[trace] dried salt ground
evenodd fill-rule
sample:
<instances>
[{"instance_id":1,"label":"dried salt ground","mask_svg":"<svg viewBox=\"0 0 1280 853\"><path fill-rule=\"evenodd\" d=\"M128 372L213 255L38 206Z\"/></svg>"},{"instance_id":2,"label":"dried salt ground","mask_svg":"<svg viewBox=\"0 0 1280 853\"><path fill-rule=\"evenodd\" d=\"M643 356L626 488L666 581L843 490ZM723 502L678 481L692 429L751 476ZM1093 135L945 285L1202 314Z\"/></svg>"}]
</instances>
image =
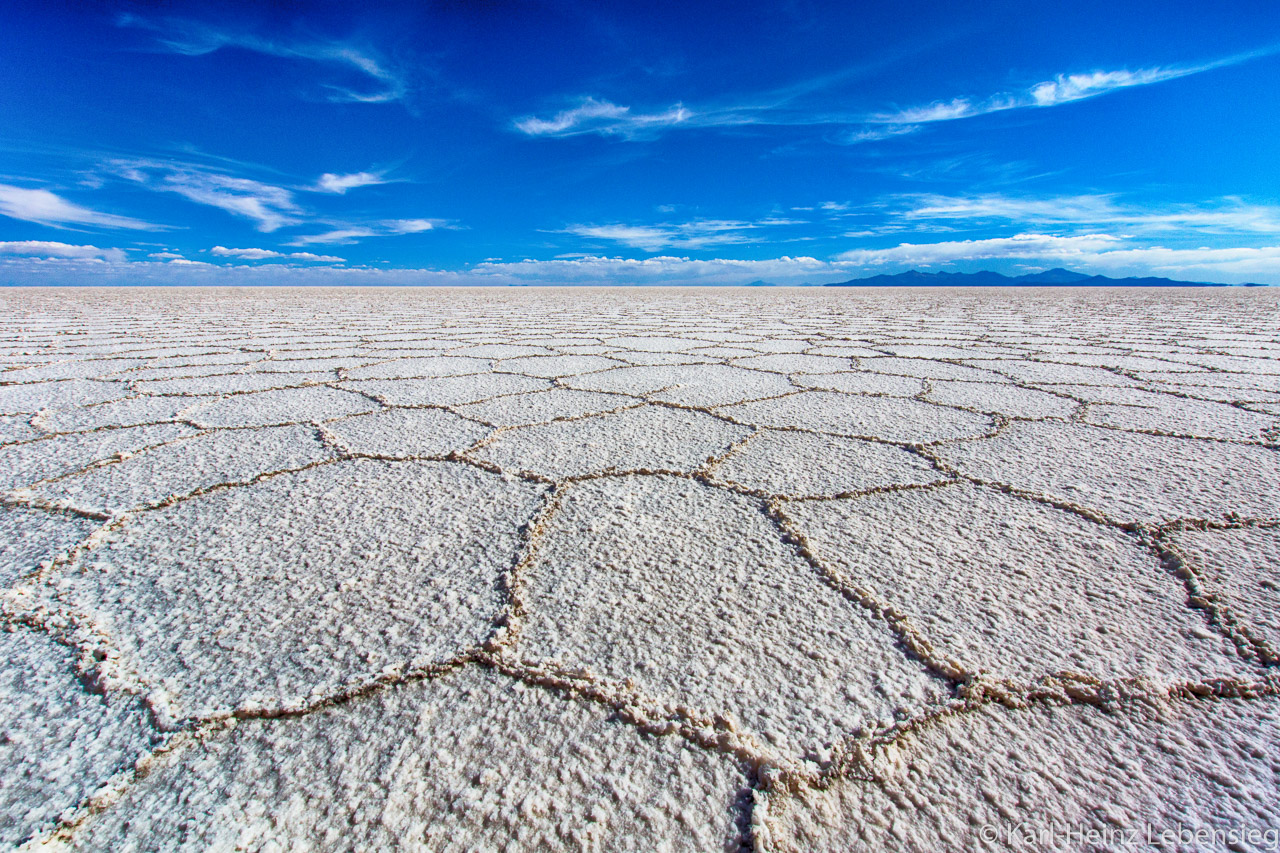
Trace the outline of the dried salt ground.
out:
<instances>
[{"instance_id":1,"label":"dried salt ground","mask_svg":"<svg viewBox=\"0 0 1280 853\"><path fill-rule=\"evenodd\" d=\"M89 849L966 849L981 848L983 821L1058 818L1086 826L1276 827L1275 704L1280 693L1276 531L1280 520L1279 295L1263 291L1023 292L625 290L172 292L0 291L0 844Z\"/></svg>"}]
</instances>

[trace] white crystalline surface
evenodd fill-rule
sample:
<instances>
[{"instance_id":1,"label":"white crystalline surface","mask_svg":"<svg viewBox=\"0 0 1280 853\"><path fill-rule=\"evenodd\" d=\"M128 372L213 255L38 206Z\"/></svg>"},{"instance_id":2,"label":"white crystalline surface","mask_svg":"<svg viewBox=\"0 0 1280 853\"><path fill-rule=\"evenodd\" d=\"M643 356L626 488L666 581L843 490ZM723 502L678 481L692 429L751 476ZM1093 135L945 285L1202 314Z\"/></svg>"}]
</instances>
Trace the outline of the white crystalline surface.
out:
<instances>
[{"instance_id":1,"label":"white crystalline surface","mask_svg":"<svg viewBox=\"0 0 1280 853\"><path fill-rule=\"evenodd\" d=\"M148 679L161 686L179 714L208 714L242 705L295 706L333 689L366 681L388 668L411 668L448 659L483 641L500 606L499 579L516 556L519 527L535 512L542 488L455 463L353 460L274 477L240 489L212 492L137 518L113 533L66 577L61 592L111 633Z\"/></svg>"},{"instance_id":2,"label":"white crystalline surface","mask_svg":"<svg viewBox=\"0 0 1280 853\"><path fill-rule=\"evenodd\" d=\"M1204 679L1248 671L1229 640L1211 630L1202 613L1186 607L1187 592L1180 580L1161 567L1152 553L1121 532L1039 504L964 482L936 488L877 494L841 501L789 503L784 510L808 539L820 559L831 564L850 585L868 589L900 611L940 653L956 659L969 672L1026 680L1063 671L1099 678L1118 675L1172 681Z\"/></svg>"},{"instance_id":3,"label":"white crystalline surface","mask_svg":"<svg viewBox=\"0 0 1280 853\"><path fill-rule=\"evenodd\" d=\"M608 708L535 688L488 670L471 669L392 688L297 719L251 721L169 756L112 811L87 824L76 848L87 850L331 849L464 851L557 849L602 851L737 850L740 832L731 806L746 780L732 759L697 749L679 738L649 736L612 718Z\"/></svg>"},{"instance_id":4,"label":"white crystalline surface","mask_svg":"<svg viewBox=\"0 0 1280 853\"><path fill-rule=\"evenodd\" d=\"M997 704L942 720L904 741L874 763L878 781L842 781L824 791L806 792L794 800L771 796L757 815L763 849L781 851L913 850L1263 850L1280 822L1280 798L1276 797L1280 767L1280 703L1272 697L1253 701L1191 700L1173 705L1128 703L1113 711L1088 706L1009 709ZM1257 832L1254 844L1231 843L1226 832Z\"/></svg>"},{"instance_id":5,"label":"white crystalline surface","mask_svg":"<svg viewBox=\"0 0 1280 853\"><path fill-rule=\"evenodd\" d=\"M88 691L74 673L75 652L40 633L20 629L0 633L0 767L4 775L0 790L0 843L11 848L53 826L62 812L73 808L116 775L125 771L152 749L159 736L147 723L145 710L137 697L126 694L99 695Z\"/></svg>"},{"instance_id":6,"label":"white crystalline surface","mask_svg":"<svg viewBox=\"0 0 1280 853\"><path fill-rule=\"evenodd\" d=\"M727 452L734 442L750 433L748 428L725 422L705 413L654 406L646 406L620 412L515 429L500 436L474 453L476 457L509 470L523 471L554 478L585 475L610 470L692 471L704 465L709 458Z\"/></svg>"},{"instance_id":7,"label":"white crystalline surface","mask_svg":"<svg viewBox=\"0 0 1280 853\"><path fill-rule=\"evenodd\" d=\"M1010 828L1280 830L1280 620L1280 294L1266 289L1149 290L621 289L156 290L0 290L0 843L49 849L872 850L1014 849ZM1164 849L1267 849L1223 838ZM1127 849L1115 839L1044 848ZM1007 835L987 843L983 823Z\"/></svg>"},{"instance_id":8,"label":"white crystalline surface","mask_svg":"<svg viewBox=\"0 0 1280 853\"><path fill-rule=\"evenodd\" d=\"M713 468L713 478L770 495L797 497L834 497L852 492L906 485L920 485L945 481L948 476L934 469L926 460L903 449L872 441L792 431L764 430Z\"/></svg>"},{"instance_id":9,"label":"white crystalline surface","mask_svg":"<svg viewBox=\"0 0 1280 853\"><path fill-rule=\"evenodd\" d=\"M894 710L935 699L942 685L895 648L895 639L884 623L851 606L784 542L753 501L679 478L626 479L581 484L569 491L529 573L526 604L532 613L517 648L520 655L587 669L618 681L631 677L658 700L725 715L781 751L818 755L858 726L892 718ZM706 528L736 531L732 539L707 538Z\"/></svg>"},{"instance_id":10,"label":"white crystalline surface","mask_svg":"<svg viewBox=\"0 0 1280 853\"><path fill-rule=\"evenodd\" d=\"M1182 530L1171 537L1172 544L1185 555L1203 590L1217 599L1255 633L1256 639L1266 644L1273 658L1280 660L1280 526Z\"/></svg>"}]
</instances>

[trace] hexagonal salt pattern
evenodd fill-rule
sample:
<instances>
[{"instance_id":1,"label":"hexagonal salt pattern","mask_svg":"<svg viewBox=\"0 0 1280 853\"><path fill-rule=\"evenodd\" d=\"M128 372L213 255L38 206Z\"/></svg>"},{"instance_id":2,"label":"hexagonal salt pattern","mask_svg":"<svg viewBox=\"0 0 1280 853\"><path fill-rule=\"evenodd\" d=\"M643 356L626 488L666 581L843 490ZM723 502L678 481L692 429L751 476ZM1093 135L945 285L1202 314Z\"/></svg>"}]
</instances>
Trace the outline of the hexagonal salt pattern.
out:
<instances>
[{"instance_id":1,"label":"hexagonal salt pattern","mask_svg":"<svg viewBox=\"0 0 1280 853\"><path fill-rule=\"evenodd\" d=\"M76 652L28 628L0 631L0 767L4 772L0 790L0 844L14 847L54 826L63 812L69 812L118 774L122 774L159 742L159 735L148 726L146 710L136 696L113 693L106 695L89 692L75 673Z\"/></svg>"},{"instance_id":2,"label":"hexagonal salt pattern","mask_svg":"<svg viewBox=\"0 0 1280 853\"><path fill-rule=\"evenodd\" d=\"M982 848L981 824L1057 818L1081 827L1273 828L1276 824L1276 528L1280 512L1280 291L1247 290L534 289L178 290L0 290L0 682L0 843L91 849L918 849Z\"/></svg>"},{"instance_id":3,"label":"hexagonal salt pattern","mask_svg":"<svg viewBox=\"0 0 1280 853\"><path fill-rule=\"evenodd\" d=\"M63 554L86 538L99 526L99 522L66 513L58 513L18 506L0 506L0 586L6 586L35 571L43 564Z\"/></svg>"},{"instance_id":4,"label":"hexagonal salt pattern","mask_svg":"<svg viewBox=\"0 0 1280 853\"><path fill-rule=\"evenodd\" d=\"M822 391L810 391L789 396L719 408L719 412L737 421L762 426L808 429L853 437L882 439L899 442L932 442L950 439L981 436L993 430L993 423L989 417L916 400L887 397L858 396Z\"/></svg>"},{"instance_id":5,"label":"hexagonal salt pattern","mask_svg":"<svg viewBox=\"0 0 1280 853\"><path fill-rule=\"evenodd\" d=\"M1224 518L1232 514L1267 517L1280 516L1280 453L1264 447L1141 434L1082 425L1050 422L1020 422L1009 425L991 439L938 446L933 452L944 462L967 474L1085 507L1117 521L1152 522L1182 518Z\"/></svg>"},{"instance_id":6,"label":"hexagonal salt pattern","mask_svg":"<svg viewBox=\"0 0 1280 853\"><path fill-rule=\"evenodd\" d=\"M1280 822L1280 707L1274 697L1255 701L1207 700L1128 702L1117 708L1035 706L1014 710L995 704L940 720L879 753L871 764L876 780L847 780L793 798L770 795L755 816L759 849L775 851L831 851L893 849L907 851L1045 849L1091 849L1262 850Z\"/></svg>"},{"instance_id":7,"label":"hexagonal salt pattern","mask_svg":"<svg viewBox=\"0 0 1280 853\"><path fill-rule=\"evenodd\" d=\"M656 700L727 716L774 748L798 757L827 758L834 745L862 727L893 720L894 712L938 699L945 686L902 653L887 625L843 598L785 543L754 501L677 478L632 477L588 482L569 489L529 571L525 596L530 615L517 649L520 655L592 672L613 680L632 679Z\"/></svg>"},{"instance_id":8,"label":"hexagonal salt pattern","mask_svg":"<svg viewBox=\"0 0 1280 853\"><path fill-rule=\"evenodd\" d=\"M792 431L763 430L712 468L712 478L773 496L828 498L873 489L930 484L948 480L949 476L934 469L926 460L903 449L877 442Z\"/></svg>"},{"instance_id":9,"label":"hexagonal salt pattern","mask_svg":"<svg viewBox=\"0 0 1280 853\"><path fill-rule=\"evenodd\" d=\"M677 736L653 737L618 721L606 708L520 683L492 671L472 668L395 687L296 719L249 721L167 756L109 812L89 822L77 840L77 850L221 849L604 850L736 850L742 836L732 805L747 782L733 760L697 749Z\"/></svg>"},{"instance_id":10,"label":"hexagonal salt pattern","mask_svg":"<svg viewBox=\"0 0 1280 853\"><path fill-rule=\"evenodd\" d=\"M116 515L218 485L247 483L262 475L306 467L316 462L333 457L333 451L325 447L313 427L285 426L256 429L249 436L237 431L211 431L141 451L116 464L100 466L36 486L32 493L47 504L60 504L83 512Z\"/></svg>"},{"instance_id":11,"label":"hexagonal salt pattern","mask_svg":"<svg viewBox=\"0 0 1280 853\"><path fill-rule=\"evenodd\" d=\"M509 470L527 472L554 479L610 471L691 471L703 466L711 457L725 453L736 441L751 433L748 428L728 423L702 412L654 406L646 406L615 413L521 428L504 433L473 453L478 458Z\"/></svg>"},{"instance_id":12,"label":"hexagonal salt pattern","mask_svg":"<svg viewBox=\"0 0 1280 853\"><path fill-rule=\"evenodd\" d=\"M1170 536L1171 544L1187 558L1203 591L1217 599L1259 639L1268 645L1273 658L1280 659L1280 526L1213 529L1189 529L1177 531Z\"/></svg>"},{"instance_id":13,"label":"hexagonal salt pattern","mask_svg":"<svg viewBox=\"0 0 1280 853\"><path fill-rule=\"evenodd\" d=\"M1231 642L1213 630L1202 613L1188 609L1185 586L1131 536L1057 510L968 482L926 489L872 495L843 501L789 503L784 507L820 559L832 566L853 587L867 589L902 613L938 652L958 661L969 672L1026 680L1063 671L1106 680L1141 677L1168 682L1250 674L1250 664L1239 659Z\"/></svg>"},{"instance_id":14,"label":"hexagonal salt pattern","mask_svg":"<svg viewBox=\"0 0 1280 853\"><path fill-rule=\"evenodd\" d=\"M65 576L60 594L94 619L179 715L220 713L239 707L295 707L385 673L442 661L483 642L502 603L500 580L519 548L519 529L536 511L543 487L487 473L459 463L352 460L273 477L239 489L217 491L140 516L112 534Z\"/></svg>"}]
</instances>

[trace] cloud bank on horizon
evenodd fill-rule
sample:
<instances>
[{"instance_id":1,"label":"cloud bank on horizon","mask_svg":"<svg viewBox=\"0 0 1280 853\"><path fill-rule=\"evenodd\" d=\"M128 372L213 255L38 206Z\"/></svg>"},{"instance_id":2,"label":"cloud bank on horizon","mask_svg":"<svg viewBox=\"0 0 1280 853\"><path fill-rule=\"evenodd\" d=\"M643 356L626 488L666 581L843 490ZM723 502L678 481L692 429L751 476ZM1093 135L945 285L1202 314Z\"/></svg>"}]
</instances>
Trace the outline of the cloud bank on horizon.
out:
<instances>
[{"instance_id":1,"label":"cloud bank on horizon","mask_svg":"<svg viewBox=\"0 0 1280 853\"><path fill-rule=\"evenodd\" d=\"M1140 1L1123 7L1077 4L1067 11L997 1L979 13L910 1L877 10L751 3L716 9L658 4L390 4L368 9L297 5L120 4L86 12L32 4L4 12L8 48L0 58L10 95L0 102L0 284L647 284L822 283L910 269L1023 273L1062 265L1088 273L1280 284L1280 138L1271 126L1280 109L1280 6L1249 1L1227 13L1196 3Z\"/></svg>"}]
</instances>

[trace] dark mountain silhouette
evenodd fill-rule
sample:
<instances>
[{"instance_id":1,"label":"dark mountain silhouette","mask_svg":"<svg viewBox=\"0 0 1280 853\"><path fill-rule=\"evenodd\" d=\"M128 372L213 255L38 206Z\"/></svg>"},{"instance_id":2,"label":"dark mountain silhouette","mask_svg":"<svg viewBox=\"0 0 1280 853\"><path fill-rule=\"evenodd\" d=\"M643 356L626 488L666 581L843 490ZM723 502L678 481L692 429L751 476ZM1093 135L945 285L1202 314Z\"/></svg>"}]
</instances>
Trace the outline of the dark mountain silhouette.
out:
<instances>
[{"instance_id":1,"label":"dark mountain silhouette","mask_svg":"<svg viewBox=\"0 0 1280 853\"><path fill-rule=\"evenodd\" d=\"M932 273L913 270L891 275L882 274L825 285L829 287L850 286L1116 286L1139 287L1210 287L1229 286L1215 283L1181 281L1158 277L1138 277L1116 278L1100 275L1091 276L1061 268L1056 268L1042 272L1012 277L994 271L981 271L973 273L939 272ZM1246 286L1266 286L1248 284Z\"/></svg>"}]
</instances>

